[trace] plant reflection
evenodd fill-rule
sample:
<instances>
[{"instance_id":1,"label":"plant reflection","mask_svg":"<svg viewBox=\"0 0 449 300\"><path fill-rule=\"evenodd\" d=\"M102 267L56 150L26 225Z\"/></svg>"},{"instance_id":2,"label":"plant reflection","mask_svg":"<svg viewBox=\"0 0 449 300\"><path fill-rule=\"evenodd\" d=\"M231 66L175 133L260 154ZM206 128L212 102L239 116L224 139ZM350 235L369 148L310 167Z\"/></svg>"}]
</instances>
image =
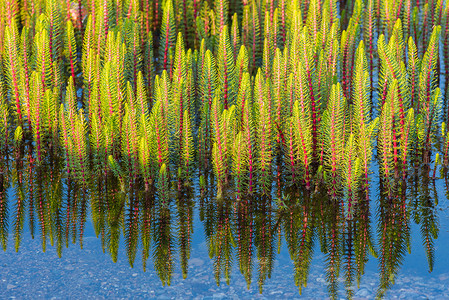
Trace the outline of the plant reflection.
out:
<instances>
[{"instance_id":1,"label":"plant reflection","mask_svg":"<svg viewBox=\"0 0 449 300\"><path fill-rule=\"evenodd\" d=\"M48 243L56 248L60 257L64 248L77 243L82 247L85 223L89 215L104 252L108 250L113 261L117 261L120 239L124 241L129 262L133 267L137 252L141 252L143 268L147 270L147 260L152 257L153 265L162 283L170 285L177 260L180 264L183 278L187 277L193 237L195 206L198 208L217 285L224 279L227 284L231 283L232 268L238 268L245 279L248 287L256 280L260 291L273 272L276 255L286 245L294 267L294 280L300 292L306 287L315 250L325 254L325 272L330 297L336 298L340 289L340 278L344 278L344 290L350 299L363 277L368 259L372 256L378 259L380 283L377 296L382 297L393 284L407 252L411 253L411 222L417 224L421 231L422 242L427 256L429 271L433 270L435 254L434 242L438 237L438 219L435 209L438 203L436 180L429 177L430 167L415 170L408 179L391 182L386 189L384 179L380 177L378 185L363 185L356 194L357 201L352 218L346 217L344 199L330 195L329 191L318 188L312 191L296 187L282 187L281 180L277 180L276 196L240 194L238 198L231 189L224 189L222 197L217 199L212 174L202 175L201 196L196 186L171 184L166 172L161 168L158 185L149 187L143 180L136 180L124 186L112 172L98 172L87 185L66 175L62 161L57 155L36 165L30 154L25 154L23 145L18 141L10 158L6 156L2 159L1 187L1 236L3 249L7 247L8 222L12 224L14 247L18 252L26 221L33 239L38 229L44 252ZM448 186L448 176L443 168L444 183ZM374 223L378 234L372 231Z\"/></svg>"}]
</instances>

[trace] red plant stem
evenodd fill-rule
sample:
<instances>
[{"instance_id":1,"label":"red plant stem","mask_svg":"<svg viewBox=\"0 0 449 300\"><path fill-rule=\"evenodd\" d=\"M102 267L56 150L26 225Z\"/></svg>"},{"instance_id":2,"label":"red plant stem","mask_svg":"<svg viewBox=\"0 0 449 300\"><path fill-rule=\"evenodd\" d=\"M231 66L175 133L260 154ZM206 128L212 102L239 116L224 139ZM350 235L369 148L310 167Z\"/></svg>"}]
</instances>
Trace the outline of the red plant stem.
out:
<instances>
[{"instance_id":1,"label":"red plant stem","mask_svg":"<svg viewBox=\"0 0 449 300\"><path fill-rule=\"evenodd\" d=\"M225 18L228 17L224 15L224 9L223 5L225 0L220 0L219 3L218 13L219 15L220 20L219 25L219 32L221 33L222 30L225 24Z\"/></svg>"},{"instance_id":2,"label":"red plant stem","mask_svg":"<svg viewBox=\"0 0 449 300\"><path fill-rule=\"evenodd\" d=\"M154 0L154 15L153 26L153 30L156 31L158 27L159 19L159 0Z\"/></svg>"},{"instance_id":3,"label":"red plant stem","mask_svg":"<svg viewBox=\"0 0 449 300\"><path fill-rule=\"evenodd\" d=\"M346 217L350 219L352 218L351 213L352 213L353 199L353 195L352 191L351 184L349 184L348 189L348 204L347 215Z\"/></svg>"},{"instance_id":4,"label":"red plant stem","mask_svg":"<svg viewBox=\"0 0 449 300\"><path fill-rule=\"evenodd\" d=\"M90 1L88 0L90 4L89 7L90 5L90 11L91 15L90 13L92 20L92 28L95 28L96 20L95 15L96 15L95 11L96 13L96 8L95 3L96 5L96 0L90 0Z\"/></svg>"},{"instance_id":5,"label":"red plant stem","mask_svg":"<svg viewBox=\"0 0 449 300\"><path fill-rule=\"evenodd\" d=\"M233 37L232 41L233 43L233 53L234 61L238 60L237 59L238 53L239 51L237 41L237 36L239 32L239 28L237 27L233 27L233 33L232 31ZM240 71L239 74L240 76ZM239 79L241 79L240 77ZM240 81L239 82L240 84Z\"/></svg>"},{"instance_id":6,"label":"red plant stem","mask_svg":"<svg viewBox=\"0 0 449 300\"><path fill-rule=\"evenodd\" d=\"M412 2L411 0L407 0L406 3L405 11L406 19L405 23L407 24L407 31L405 32L405 36L410 36L410 29L412 9Z\"/></svg>"},{"instance_id":7,"label":"red plant stem","mask_svg":"<svg viewBox=\"0 0 449 300\"><path fill-rule=\"evenodd\" d=\"M227 53L225 49L224 54L224 66L223 64L224 70L224 96L223 94L224 100L224 109L227 110L228 108L228 81L227 62Z\"/></svg>"},{"instance_id":8,"label":"red plant stem","mask_svg":"<svg viewBox=\"0 0 449 300\"><path fill-rule=\"evenodd\" d=\"M398 147L398 143L396 135L396 131L393 126L392 132L393 140L393 152L395 173L395 177L397 176L398 162L398 150L397 152ZM394 125L394 120L393 123Z\"/></svg>"},{"instance_id":9,"label":"red plant stem","mask_svg":"<svg viewBox=\"0 0 449 300\"><path fill-rule=\"evenodd\" d=\"M348 48L347 44L345 44L342 50L342 73L342 86L345 97L348 98L347 91L347 87L349 79L347 77L347 48Z\"/></svg>"},{"instance_id":10,"label":"red plant stem","mask_svg":"<svg viewBox=\"0 0 449 300\"><path fill-rule=\"evenodd\" d=\"M300 239L300 244L299 248L300 248L298 255L298 257L303 258L304 251L306 247L307 239L308 219L308 211L305 205L304 205L302 209L303 211L303 226Z\"/></svg>"},{"instance_id":11,"label":"red plant stem","mask_svg":"<svg viewBox=\"0 0 449 300\"><path fill-rule=\"evenodd\" d=\"M36 129L36 136L37 154L37 158L39 164L41 161L41 146L40 127L40 114L39 103L36 105L38 106L37 110Z\"/></svg>"},{"instance_id":12,"label":"red plant stem","mask_svg":"<svg viewBox=\"0 0 449 300\"><path fill-rule=\"evenodd\" d=\"M236 175L237 179L237 183L236 186L237 188L236 197L239 202L241 198L241 196L240 198L241 192L241 170L239 165L239 167Z\"/></svg>"},{"instance_id":13,"label":"red plant stem","mask_svg":"<svg viewBox=\"0 0 449 300\"><path fill-rule=\"evenodd\" d=\"M257 37L256 26L256 21L254 17L252 19L252 56L252 69L254 69L256 65L256 41ZM254 13L254 7L253 9L253 15Z\"/></svg>"},{"instance_id":14,"label":"red plant stem","mask_svg":"<svg viewBox=\"0 0 449 300\"><path fill-rule=\"evenodd\" d=\"M73 50L71 46L72 46L70 42L68 43L69 51L69 57L71 70L71 74L73 81L75 89L76 89L76 82L74 66L74 59Z\"/></svg>"},{"instance_id":15,"label":"red plant stem","mask_svg":"<svg viewBox=\"0 0 449 300\"><path fill-rule=\"evenodd\" d=\"M306 189L309 190L310 188L310 182L309 165L308 158L305 147L304 146L304 140L303 143L303 149L305 158L304 162L305 168L305 175Z\"/></svg>"},{"instance_id":16,"label":"red plant stem","mask_svg":"<svg viewBox=\"0 0 449 300\"><path fill-rule=\"evenodd\" d=\"M223 154L222 143L220 127L219 120L218 112L216 108L215 107L213 111L214 113L214 120L216 131L217 147L218 147L219 154L219 158L225 165L225 160ZM223 176L223 174L219 174L219 176L218 180L222 180L221 176Z\"/></svg>"},{"instance_id":17,"label":"red plant stem","mask_svg":"<svg viewBox=\"0 0 449 300\"><path fill-rule=\"evenodd\" d=\"M82 32L82 20L83 22L82 15L82 0L78 0L78 27Z\"/></svg>"},{"instance_id":18,"label":"red plant stem","mask_svg":"<svg viewBox=\"0 0 449 300\"><path fill-rule=\"evenodd\" d=\"M253 155L252 142L251 135L249 117L250 119L249 112L250 111L246 111L247 125L245 130L246 134L246 140L248 147L248 154L249 174L249 178L248 189L250 194L254 193L253 192L253 180L254 166Z\"/></svg>"},{"instance_id":19,"label":"red plant stem","mask_svg":"<svg viewBox=\"0 0 449 300\"><path fill-rule=\"evenodd\" d=\"M248 40L249 31L248 24L250 22L242 22L242 43L247 49L249 48L247 44ZM246 9L243 9L243 20L246 21L244 20L248 21L250 17L249 16L249 10ZM243 7L245 8L245 6Z\"/></svg>"},{"instance_id":20,"label":"red plant stem","mask_svg":"<svg viewBox=\"0 0 449 300\"><path fill-rule=\"evenodd\" d=\"M116 10L116 24L119 24L119 22L122 17L123 12L122 11L122 6L123 4L121 0L116 0L116 6L115 4ZM129 6L131 7L132 3L131 1ZM127 16L128 18L129 16L129 12Z\"/></svg>"},{"instance_id":21,"label":"red plant stem","mask_svg":"<svg viewBox=\"0 0 449 300\"><path fill-rule=\"evenodd\" d=\"M181 85L180 100L180 104L179 113L180 117L179 126L179 150L180 152L182 148L183 136L183 111L184 113L183 106L183 98L182 87Z\"/></svg>"},{"instance_id":22,"label":"red plant stem","mask_svg":"<svg viewBox=\"0 0 449 300\"><path fill-rule=\"evenodd\" d=\"M312 134L313 138L312 145L312 157L315 156L317 144L317 134L318 118L319 108L316 107L320 104L316 101L314 93L310 66L309 66L307 62L305 66L307 76L309 91L311 99L312 121ZM304 52L305 54L308 50L309 49L304 48ZM304 42L304 47L306 46Z\"/></svg>"},{"instance_id":23,"label":"red plant stem","mask_svg":"<svg viewBox=\"0 0 449 300\"><path fill-rule=\"evenodd\" d=\"M193 0L193 17L195 21L198 15L198 5L197 1L200 1L198 0Z\"/></svg>"},{"instance_id":24,"label":"red plant stem","mask_svg":"<svg viewBox=\"0 0 449 300\"><path fill-rule=\"evenodd\" d=\"M289 143L288 147L290 162L290 170L292 177L292 182L294 183L296 178L295 177L296 173L295 155L294 143L293 132L293 126L290 126Z\"/></svg>"},{"instance_id":25,"label":"red plant stem","mask_svg":"<svg viewBox=\"0 0 449 300\"><path fill-rule=\"evenodd\" d=\"M280 6L281 22L281 29L282 45L285 45L286 37L286 20L285 22L286 14L286 5L285 0L281 0L279 6Z\"/></svg>"},{"instance_id":26,"label":"red plant stem","mask_svg":"<svg viewBox=\"0 0 449 300\"><path fill-rule=\"evenodd\" d=\"M150 16L149 17L150 12L149 5L149 0L144 0L142 4L142 6L144 14L144 21L146 37L148 37L150 30L150 24L149 20Z\"/></svg>"},{"instance_id":27,"label":"red plant stem","mask_svg":"<svg viewBox=\"0 0 449 300\"><path fill-rule=\"evenodd\" d=\"M445 72L445 87L446 95L449 87L449 9L447 9L446 12L447 17L446 18L446 22L444 25L445 31L444 29L443 38L443 49ZM448 106L446 121L445 119L446 125L449 121L449 104Z\"/></svg>"},{"instance_id":28,"label":"red plant stem","mask_svg":"<svg viewBox=\"0 0 449 300\"><path fill-rule=\"evenodd\" d=\"M166 33L165 42L164 56L163 63L163 70L167 70L168 56L168 52L171 45L170 46L169 39L170 32L169 21L169 17L167 17L167 21L166 26L167 29L165 35Z\"/></svg>"},{"instance_id":29,"label":"red plant stem","mask_svg":"<svg viewBox=\"0 0 449 300\"><path fill-rule=\"evenodd\" d=\"M139 41L136 41L136 35L134 35L133 42L133 80L134 94L136 93L137 85L137 78L138 68L137 63L138 65L137 58L137 53L138 49L136 48L140 47L137 45Z\"/></svg>"},{"instance_id":30,"label":"red plant stem","mask_svg":"<svg viewBox=\"0 0 449 300\"><path fill-rule=\"evenodd\" d=\"M278 47L279 49L278 40L278 25L279 27L277 20L273 24L273 15L271 15L271 21L273 33L272 41L269 43L273 43L272 44L271 50L275 52Z\"/></svg>"},{"instance_id":31,"label":"red plant stem","mask_svg":"<svg viewBox=\"0 0 449 300\"><path fill-rule=\"evenodd\" d=\"M288 88L289 94L289 116L292 116L293 112L293 108L295 99L295 89L293 88ZM292 86L294 84L293 82ZM290 84L289 85L290 87Z\"/></svg>"},{"instance_id":32,"label":"red plant stem","mask_svg":"<svg viewBox=\"0 0 449 300\"><path fill-rule=\"evenodd\" d=\"M416 89L416 70L415 65L411 71L410 80L410 95L411 107L414 108L415 97ZM418 112L419 110L419 106L417 111Z\"/></svg>"},{"instance_id":33,"label":"red plant stem","mask_svg":"<svg viewBox=\"0 0 449 300\"><path fill-rule=\"evenodd\" d=\"M261 184L265 190L266 178L267 177L269 170L269 163L266 155L263 155L263 156L259 158L260 164L260 171L262 175L262 182ZM260 146L259 144L260 149L260 153L265 153L269 151L267 143L268 143L267 138L268 133L264 130L263 130L260 135ZM265 129L269 126L265 125L266 120L262 120L263 124L258 125ZM268 169L266 168L268 165Z\"/></svg>"},{"instance_id":34,"label":"red plant stem","mask_svg":"<svg viewBox=\"0 0 449 300\"><path fill-rule=\"evenodd\" d=\"M49 49L50 63L54 62L53 61L53 44L54 22L52 13L50 13L49 21L49 46L48 44Z\"/></svg>"},{"instance_id":35,"label":"red plant stem","mask_svg":"<svg viewBox=\"0 0 449 300\"><path fill-rule=\"evenodd\" d=\"M23 45L22 43L23 51L23 64L24 70L25 90L25 98L27 110L28 126L30 133L32 129L31 121L30 102L30 96L29 89L30 91L29 84L29 72L28 65L27 40L23 38Z\"/></svg>"},{"instance_id":36,"label":"red plant stem","mask_svg":"<svg viewBox=\"0 0 449 300\"><path fill-rule=\"evenodd\" d=\"M109 26L108 22L109 24L108 8L107 6L108 0L103 0L103 18L105 34L104 35L105 39L108 36Z\"/></svg>"},{"instance_id":37,"label":"red plant stem","mask_svg":"<svg viewBox=\"0 0 449 300\"><path fill-rule=\"evenodd\" d=\"M22 115L20 105L20 99L19 94L18 81L16 71L17 71L16 68L14 60L11 54L9 54L9 57L12 75L12 79L14 87L14 94L16 102L16 108L19 120L19 126L22 126L23 121L22 120Z\"/></svg>"},{"instance_id":38,"label":"red plant stem","mask_svg":"<svg viewBox=\"0 0 449 300\"><path fill-rule=\"evenodd\" d=\"M403 166L403 179L405 182L407 171L407 154L408 140L409 138L410 126L406 132L404 132L403 139L404 137L403 145L404 149L404 153L402 153L403 157L402 162Z\"/></svg>"},{"instance_id":39,"label":"red plant stem","mask_svg":"<svg viewBox=\"0 0 449 300\"><path fill-rule=\"evenodd\" d=\"M131 18L132 11L133 7L133 3L131 2L130 2L128 7L128 11L126 15L127 18ZM120 15L119 17L121 17Z\"/></svg>"},{"instance_id":40,"label":"red plant stem","mask_svg":"<svg viewBox=\"0 0 449 300\"><path fill-rule=\"evenodd\" d=\"M373 21L374 23L372 12L371 13L370 11L368 19L369 18L368 24L369 22L368 31L369 38L368 40L369 58L370 76L371 80L370 81L370 91L373 91L373 82L372 77L373 79L374 62L374 58L373 39L374 34Z\"/></svg>"},{"instance_id":41,"label":"red plant stem","mask_svg":"<svg viewBox=\"0 0 449 300\"><path fill-rule=\"evenodd\" d=\"M159 122L155 121L155 129L157 140L157 154L159 170L161 167L163 162L162 151L161 134L161 130L162 130L159 126Z\"/></svg>"}]
</instances>

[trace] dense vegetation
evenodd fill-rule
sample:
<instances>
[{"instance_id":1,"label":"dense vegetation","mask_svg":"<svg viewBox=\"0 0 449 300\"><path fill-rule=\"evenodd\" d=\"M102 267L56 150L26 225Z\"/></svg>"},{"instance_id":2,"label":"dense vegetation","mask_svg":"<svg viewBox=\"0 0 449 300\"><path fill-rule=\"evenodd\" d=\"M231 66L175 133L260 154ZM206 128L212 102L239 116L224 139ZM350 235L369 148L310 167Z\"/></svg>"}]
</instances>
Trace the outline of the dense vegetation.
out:
<instances>
[{"instance_id":1,"label":"dense vegetation","mask_svg":"<svg viewBox=\"0 0 449 300\"><path fill-rule=\"evenodd\" d=\"M286 206L283 191L289 189L296 198L312 199L319 193L327 194L320 210L336 222L324 227L327 242L321 242L322 250L328 254L328 276L331 295L336 296L340 256L349 253L349 261L356 261L358 270L348 269L346 274L349 287L356 273L359 281L369 251L376 253L369 237L370 171L375 160L378 164L382 199L394 213L387 215L394 228L378 228L383 242L391 246L382 248L380 297L393 282L400 263L386 264L385 256L402 256L405 250L396 231L407 226L405 197L400 197L413 170L423 168L423 176L429 173L431 160L445 166L449 163L444 97L447 87L439 88L440 77L448 78L449 68L440 68L449 62L449 2L433 0L350 0L346 1L324 0L216 0L212 1L184 0L81 0L77 2L57 0L1 0L0 11L0 237L4 249L7 243L9 209L16 217L12 229L18 251L26 214L33 237L38 226L45 250L47 239L57 243L60 254L63 245L78 238L81 245L88 206L97 232L115 260L122 228L125 236L129 260L132 265L140 241L145 266L152 241L156 268L164 284L169 283L173 266L170 208L175 198L190 192L195 181L204 195L213 185L214 199L225 210L238 209L240 218L248 218L244 206L257 201L266 208L269 216L273 206ZM217 284L222 272L229 281L230 255L234 246L228 218L219 218L218 232L210 233L211 255L219 259L216 264ZM176 205L182 206L181 264L186 275L193 207L179 200ZM297 285L305 286L312 245L306 253L293 251ZM250 284L251 280L252 251L240 252L253 242L241 239L239 228L239 247L240 269ZM260 282L271 272L274 251L272 245L258 251ZM269 220L260 227L270 241L276 232L265 228L284 227ZM299 219L305 231L294 238L308 244L307 214ZM349 233L365 237L357 246L345 247ZM15 206L8 205L7 190L14 187ZM427 238L429 265L433 265L431 238ZM264 233L256 237L258 245L265 242Z\"/></svg>"}]
</instances>

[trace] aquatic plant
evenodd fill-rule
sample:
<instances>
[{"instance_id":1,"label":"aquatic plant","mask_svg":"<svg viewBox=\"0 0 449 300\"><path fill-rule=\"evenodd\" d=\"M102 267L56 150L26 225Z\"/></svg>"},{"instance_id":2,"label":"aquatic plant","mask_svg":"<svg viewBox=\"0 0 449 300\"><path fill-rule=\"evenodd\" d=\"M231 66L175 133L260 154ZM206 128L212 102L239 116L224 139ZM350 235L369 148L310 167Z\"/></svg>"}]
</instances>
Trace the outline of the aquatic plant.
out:
<instances>
[{"instance_id":1,"label":"aquatic plant","mask_svg":"<svg viewBox=\"0 0 449 300\"><path fill-rule=\"evenodd\" d=\"M238 248L239 266L249 285L257 256L260 289L271 272L274 254L274 236L280 240L283 230L295 267L295 282L301 289L306 283L313 243L312 236L316 225L325 237L319 241L328 258L327 275L331 297L336 297L338 270L344 261L347 284L360 279L368 251L373 251L368 222L371 174L378 164L384 206L395 213L382 212L381 217L388 225L380 231L386 244L396 229L408 230L407 224L395 225L400 215L404 218L409 204L397 194L405 190L400 181L412 180L414 168L428 168L432 157L441 157L443 166L447 167L449 147L446 128L439 134L441 121L447 122L447 83L439 89L440 73L448 75L449 49L449 5L437 0L423 4L418 1L302 1L158 1L67 1L47 0L43 1L7 1L0 8L0 236L3 248L7 248L8 211L13 209L15 246L18 251L27 214L32 237L38 227L45 250L47 240L56 245L60 256L63 243L82 241L89 204L96 234L115 261L123 230L129 262L132 266L141 243L144 267L152 250L154 263L163 283L169 284L175 261L171 211L173 194L177 193L181 264L186 277L191 227L192 203L187 200L200 175L203 197L211 187L221 212L214 224L222 227L208 233L217 281L223 275L229 280L233 248ZM382 275L380 297L392 283L388 276L397 272L397 263L390 266L381 261ZM276 202L291 215L277 227L271 209ZM298 190L295 200L275 202L272 197L282 198L284 190L292 187ZM433 225L419 219L426 237L426 249L432 249L430 234ZM318 213L323 219L322 224L312 224L307 218ZM15 207L6 197L10 186L14 189ZM324 191L331 198L311 204ZM383 248L380 254L382 260L390 254ZM394 251L402 256L402 248L395 244ZM248 222L258 227L253 231L248 229ZM231 208L235 209L236 219L231 219ZM429 265L433 254L428 250ZM348 287L346 296L353 297Z\"/></svg>"},{"instance_id":2,"label":"aquatic plant","mask_svg":"<svg viewBox=\"0 0 449 300\"><path fill-rule=\"evenodd\" d=\"M324 160L323 158L324 165L328 174L328 184L332 197L336 198L341 188L342 170L344 158L348 127L348 115L346 107L346 100L343 95L341 87L339 83L332 86L326 110L323 114L321 123L322 125L322 133L319 135L323 138Z\"/></svg>"}]
</instances>

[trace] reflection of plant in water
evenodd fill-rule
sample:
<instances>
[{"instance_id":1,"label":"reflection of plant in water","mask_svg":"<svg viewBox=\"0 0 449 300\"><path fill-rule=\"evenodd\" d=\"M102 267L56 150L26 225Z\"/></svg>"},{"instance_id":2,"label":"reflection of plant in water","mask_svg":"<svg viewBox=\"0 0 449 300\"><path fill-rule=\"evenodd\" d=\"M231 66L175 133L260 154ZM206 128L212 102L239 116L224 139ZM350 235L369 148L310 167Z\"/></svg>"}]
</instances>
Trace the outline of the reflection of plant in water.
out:
<instances>
[{"instance_id":1,"label":"reflection of plant in water","mask_svg":"<svg viewBox=\"0 0 449 300\"><path fill-rule=\"evenodd\" d=\"M355 223L353 235L354 253L355 259L356 277L357 285L359 288L361 279L364 274L365 270L365 266L368 260L368 253L377 258L377 254L374 246L373 235L370 222L371 222L371 216L369 198L365 197L369 192L368 187L364 188L366 189L360 192L359 201L359 205L358 205L354 220Z\"/></svg>"},{"instance_id":2,"label":"reflection of plant in water","mask_svg":"<svg viewBox=\"0 0 449 300\"><path fill-rule=\"evenodd\" d=\"M327 210L325 213L325 222L327 223L326 234L327 238L326 261L327 265L326 270L326 278L329 283L328 287L329 293L334 299L337 295L338 287L338 280L340 272L341 267L342 251L343 253L342 244L342 229L343 229L341 221L338 220L341 219L341 210L339 204L335 202L332 202L327 205Z\"/></svg>"},{"instance_id":3,"label":"reflection of plant in water","mask_svg":"<svg viewBox=\"0 0 449 300\"><path fill-rule=\"evenodd\" d=\"M239 263L239 267L240 271L244 276L247 284L247 288L249 288L252 280L253 264L253 254L254 252L253 247L254 237L253 228L254 216L253 212L254 208L253 202L251 198L246 197L237 203L236 229L237 241L237 252Z\"/></svg>"},{"instance_id":4,"label":"reflection of plant in water","mask_svg":"<svg viewBox=\"0 0 449 300\"><path fill-rule=\"evenodd\" d=\"M435 184L430 182L430 178L426 176L417 177L418 181L416 184L418 194L415 199L411 199L412 215L415 223L419 225L421 230L422 241L426 254L430 273L433 270L435 253L434 252L434 242L438 237L439 229L437 216L435 214L435 206L438 205L438 197ZM425 172L429 171L423 170Z\"/></svg>"},{"instance_id":5,"label":"reflection of plant in water","mask_svg":"<svg viewBox=\"0 0 449 300\"><path fill-rule=\"evenodd\" d=\"M277 216L279 219L278 223L282 229L289 252L291 258L294 264L294 275L295 283L298 287L301 294L302 288L306 287L313 252L313 248L315 236L315 229L311 221L311 216L313 207L310 205L315 202L311 202L310 198L306 193L300 194L293 190L291 195L286 197L285 202L287 207L280 210L278 210Z\"/></svg>"},{"instance_id":6,"label":"reflection of plant in water","mask_svg":"<svg viewBox=\"0 0 449 300\"><path fill-rule=\"evenodd\" d=\"M5 250L7 246L8 230L8 209L7 190L9 183L9 178L8 159L9 155L8 142L9 130L8 126L9 112L8 107L4 100L5 99L3 94L0 94L2 103L0 103L1 109L0 136L0 151L1 155L0 160L0 237L3 249ZM1 82L0 79L0 93L3 93ZM13 179L14 183L16 181L14 177Z\"/></svg>"},{"instance_id":7,"label":"reflection of plant in water","mask_svg":"<svg viewBox=\"0 0 449 300\"><path fill-rule=\"evenodd\" d=\"M378 240L379 248L380 285L377 294L381 298L388 288L393 284L405 254L408 244L410 232L407 218L404 218L405 198L401 197L405 190L399 182L398 192L393 197L387 194L380 194L380 201L378 215L380 221L378 225L379 241Z\"/></svg>"},{"instance_id":8,"label":"reflection of plant in water","mask_svg":"<svg viewBox=\"0 0 449 300\"><path fill-rule=\"evenodd\" d=\"M255 217L254 222L255 232L254 241L258 262L258 275L259 292L262 292L263 286L266 279L271 277L272 270L274 265L275 251L275 247L276 235L273 226L271 202L271 198L267 196L263 195L258 199L256 197L257 204L254 211Z\"/></svg>"},{"instance_id":9,"label":"reflection of plant in water","mask_svg":"<svg viewBox=\"0 0 449 300\"><path fill-rule=\"evenodd\" d=\"M174 269L174 237L171 228L172 224L170 208L169 206L160 205L155 212L153 235L154 244L153 249L153 256L154 266L157 273L162 282L163 285L170 285L172 276Z\"/></svg>"},{"instance_id":10,"label":"reflection of plant in water","mask_svg":"<svg viewBox=\"0 0 449 300\"><path fill-rule=\"evenodd\" d=\"M181 265L184 280L187 276L188 264L188 260L190 259L191 241L191 236L193 232L193 203L191 196L187 195L181 195L177 200L178 233Z\"/></svg>"},{"instance_id":11,"label":"reflection of plant in water","mask_svg":"<svg viewBox=\"0 0 449 300\"><path fill-rule=\"evenodd\" d=\"M18 251L20 246L25 216L25 196L24 183L23 162L21 152L23 149L22 145L23 139L23 134L22 127L18 126L14 134L14 152L13 156L15 159L15 165L13 169L12 167L12 172L11 176L15 191L16 203L16 215L15 219L14 228L15 250Z\"/></svg>"},{"instance_id":12,"label":"reflection of plant in water","mask_svg":"<svg viewBox=\"0 0 449 300\"><path fill-rule=\"evenodd\" d=\"M235 243L231 225L231 209L230 202L223 200L223 203L218 203L217 212L216 230L211 238L211 246L212 248L210 254L214 259L214 272L217 285L219 285L222 273L228 285L230 282L230 277L232 260L233 256L232 254Z\"/></svg>"}]
</instances>

